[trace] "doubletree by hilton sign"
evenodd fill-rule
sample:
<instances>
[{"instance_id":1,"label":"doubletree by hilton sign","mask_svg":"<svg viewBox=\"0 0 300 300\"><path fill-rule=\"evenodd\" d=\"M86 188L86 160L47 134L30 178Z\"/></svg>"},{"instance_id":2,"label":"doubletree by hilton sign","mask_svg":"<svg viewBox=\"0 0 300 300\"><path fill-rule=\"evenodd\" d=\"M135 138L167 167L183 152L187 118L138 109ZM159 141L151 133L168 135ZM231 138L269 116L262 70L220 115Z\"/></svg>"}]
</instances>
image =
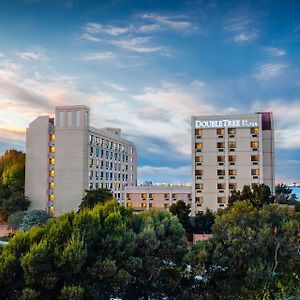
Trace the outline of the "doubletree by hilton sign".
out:
<instances>
[{"instance_id":1,"label":"doubletree by hilton sign","mask_svg":"<svg viewBox=\"0 0 300 300\"><path fill-rule=\"evenodd\" d=\"M256 127L259 125L255 122L249 121L250 120L235 119L229 120L225 119L223 120L196 120L195 123L195 128L224 128L247 127Z\"/></svg>"}]
</instances>

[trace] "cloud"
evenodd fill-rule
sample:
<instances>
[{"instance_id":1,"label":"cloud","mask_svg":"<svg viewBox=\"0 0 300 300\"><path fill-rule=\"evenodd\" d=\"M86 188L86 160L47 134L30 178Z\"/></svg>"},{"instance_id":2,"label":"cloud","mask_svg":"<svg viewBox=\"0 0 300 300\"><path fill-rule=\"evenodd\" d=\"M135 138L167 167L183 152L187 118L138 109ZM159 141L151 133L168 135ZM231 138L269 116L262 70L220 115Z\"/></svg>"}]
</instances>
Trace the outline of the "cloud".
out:
<instances>
[{"instance_id":1,"label":"cloud","mask_svg":"<svg viewBox=\"0 0 300 300\"><path fill-rule=\"evenodd\" d=\"M102 42L102 39L99 38L92 35L88 33L83 33L85 34L82 34L81 38L85 40L87 40L91 42Z\"/></svg>"},{"instance_id":2,"label":"cloud","mask_svg":"<svg viewBox=\"0 0 300 300\"><path fill-rule=\"evenodd\" d=\"M45 49L41 47L35 47L31 49L26 51L20 52L16 52L16 55L21 58L25 60L32 60L43 61L48 60L48 58L45 54Z\"/></svg>"},{"instance_id":3,"label":"cloud","mask_svg":"<svg viewBox=\"0 0 300 300\"><path fill-rule=\"evenodd\" d=\"M118 84L111 82L105 81L102 83L116 91L120 92L124 92L126 89L122 86Z\"/></svg>"},{"instance_id":4,"label":"cloud","mask_svg":"<svg viewBox=\"0 0 300 300\"><path fill-rule=\"evenodd\" d=\"M279 57L281 56L285 56L286 54L286 52L282 49L274 47L267 47L266 49L265 47L265 51L273 56Z\"/></svg>"},{"instance_id":5,"label":"cloud","mask_svg":"<svg viewBox=\"0 0 300 300\"><path fill-rule=\"evenodd\" d=\"M6 57L4 56L6 55L2 52L0 52L0 58Z\"/></svg>"},{"instance_id":6,"label":"cloud","mask_svg":"<svg viewBox=\"0 0 300 300\"><path fill-rule=\"evenodd\" d=\"M166 167L164 166L160 167L145 165L146 166L142 166L138 167L138 172L139 180L140 182L149 181L164 183L175 183L173 184L186 183L191 182L191 175L192 171L191 169L191 165L188 165L176 168Z\"/></svg>"},{"instance_id":7,"label":"cloud","mask_svg":"<svg viewBox=\"0 0 300 300\"><path fill-rule=\"evenodd\" d=\"M25 140L25 128L1 128L0 126L0 134L1 138L10 139L24 142Z\"/></svg>"},{"instance_id":8,"label":"cloud","mask_svg":"<svg viewBox=\"0 0 300 300\"><path fill-rule=\"evenodd\" d=\"M85 31L90 34L103 33L114 36L117 36L125 33L129 31L130 29L130 27L122 27L108 26L104 26L98 23L86 23L84 27Z\"/></svg>"},{"instance_id":9,"label":"cloud","mask_svg":"<svg viewBox=\"0 0 300 300\"><path fill-rule=\"evenodd\" d=\"M259 35L255 32L249 32L245 33L240 33L235 36L234 37L234 41L237 43L242 43L250 41L256 39L256 37Z\"/></svg>"},{"instance_id":10,"label":"cloud","mask_svg":"<svg viewBox=\"0 0 300 300\"><path fill-rule=\"evenodd\" d=\"M206 87L206 85L203 81L197 80L193 81L191 84L193 87L202 88Z\"/></svg>"},{"instance_id":11,"label":"cloud","mask_svg":"<svg viewBox=\"0 0 300 300\"><path fill-rule=\"evenodd\" d=\"M283 73L284 69L286 69L287 65L279 63L267 63L258 67L256 71L255 77L258 79L262 80L266 80L278 77L279 76Z\"/></svg>"},{"instance_id":12,"label":"cloud","mask_svg":"<svg viewBox=\"0 0 300 300\"><path fill-rule=\"evenodd\" d=\"M13 62L12 60L8 59L2 59L4 60L0 60L0 80L3 79L7 79L15 77L20 73L21 67Z\"/></svg>"},{"instance_id":13,"label":"cloud","mask_svg":"<svg viewBox=\"0 0 300 300\"><path fill-rule=\"evenodd\" d=\"M155 52L159 51L163 49L162 47L152 47L148 46L148 43L150 39L150 37L135 37L137 38L133 38L118 40L114 40L110 42L111 44L119 47L125 49L141 53L148 53Z\"/></svg>"},{"instance_id":14,"label":"cloud","mask_svg":"<svg viewBox=\"0 0 300 300\"><path fill-rule=\"evenodd\" d=\"M148 33L156 31L163 29L162 28L160 24L145 24L147 25L143 25L138 28L138 31L145 33Z\"/></svg>"},{"instance_id":15,"label":"cloud","mask_svg":"<svg viewBox=\"0 0 300 300\"><path fill-rule=\"evenodd\" d=\"M85 56L84 59L88 61L103 60L111 60L116 58L116 54L115 54L112 52L96 52L94 53L90 53Z\"/></svg>"}]
</instances>

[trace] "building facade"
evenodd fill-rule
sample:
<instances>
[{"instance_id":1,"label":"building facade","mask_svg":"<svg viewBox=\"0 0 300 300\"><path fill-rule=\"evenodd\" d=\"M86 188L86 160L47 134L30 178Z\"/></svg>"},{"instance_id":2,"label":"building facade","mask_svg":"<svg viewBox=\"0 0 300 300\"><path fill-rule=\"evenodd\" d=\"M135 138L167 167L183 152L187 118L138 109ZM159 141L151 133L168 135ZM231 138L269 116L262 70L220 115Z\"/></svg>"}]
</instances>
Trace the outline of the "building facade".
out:
<instances>
[{"instance_id":1,"label":"building facade","mask_svg":"<svg viewBox=\"0 0 300 300\"><path fill-rule=\"evenodd\" d=\"M152 210L154 209L159 210L169 210L170 206L180 200L184 201L188 205L192 206L192 186L178 186L172 185L174 186L126 186L124 189L124 205L131 208L135 211Z\"/></svg>"},{"instance_id":2,"label":"building facade","mask_svg":"<svg viewBox=\"0 0 300 300\"><path fill-rule=\"evenodd\" d=\"M274 126L272 113L268 112L264 112L255 114L233 115L192 116L192 168L193 172L192 177L192 212L204 211L208 208L214 210L226 207L228 202L228 198L232 190L242 190L245 185L263 184L268 185L273 193L275 188L274 157Z\"/></svg>"},{"instance_id":3,"label":"building facade","mask_svg":"<svg viewBox=\"0 0 300 300\"><path fill-rule=\"evenodd\" d=\"M120 203L123 203L123 190L126 185L135 186L137 182L137 154L134 144L122 138L120 128L106 128L98 129L90 126L89 122L90 116L90 111L88 107L81 105L77 106L64 106L56 107L54 119L47 116L40 116L32 122L26 132L26 159L25 192L31 202L31 208L38 209L47 209L56 216L68 211L77 210L86 190L105 187L111 190Z\"/></svg>"}]
</instances>

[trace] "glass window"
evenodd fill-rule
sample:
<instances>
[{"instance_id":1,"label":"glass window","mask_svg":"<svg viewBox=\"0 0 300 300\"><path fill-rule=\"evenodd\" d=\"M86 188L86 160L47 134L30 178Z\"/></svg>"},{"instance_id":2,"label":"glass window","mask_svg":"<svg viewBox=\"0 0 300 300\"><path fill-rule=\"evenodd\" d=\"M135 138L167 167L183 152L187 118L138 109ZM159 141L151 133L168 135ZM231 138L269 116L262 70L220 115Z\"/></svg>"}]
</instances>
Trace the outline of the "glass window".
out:
<instances>
[{"instance_id":1,"label":"glass window","mask_svg":"<svg viewBox=\"0 0 300 300\"><path fill-rule=\"evenodd\" d=\"M196 197L196 203L201 204L203 204L203 197Z\"/></svg>"},{"instance_id":2,"label":"glass window","mask_svg":"<svg viewBox=\"0 0 300 300\"><path fill-rule=\"evenodd\" d=\"M89 159L89 165L92 166L93 164L93 159Z\"/></svg>"},{"instance_id":3,"label":"glass window","mask_svg":"<svg viewBox=\"0 0 300 300\"><path fill-rule=\"evenodd\" d=\"M55 210L54 211L54 207L52 206L50 206L49 209L49 213L53 215Z\"/></svg>"},{"instance_id":4,"label":"glass window","mask_svg":"<svg viewBox=\"0 0 300 300\"><path fill-rule=\"evenodd\" d=\"M225 143L223 142L218 142L217 144L217 148L225 148Z\"/></svg>"},{"instance_id":5,"label":"glass window","mask_svg":"<svg viewBox=\"0 0 300 300\"><path fill-rule=\"evenodd\" d=\"M217 203L219 204L223 204L227 201L225 201L225 197L217 197Z\"/></svg>"},{"instance_id":6,"label":"glass window","mask_svg":"<svg viewBox=\"0 0 300 300\"><path fill-rule=\"evenodd\" d=\"M231 162L236 162L236 156L235 155L233 156L234 155L228 157L230 163Z\"/></svg>"},{"instance_id":7,"label":"glass window","mask_svg":"<svg viewBox=\"0 0 300 300\"><path fill-rule=\"evenodd\" d=\"M195 129L195 135L198 136L202 136L203 132L203 130L201 129Z\"/></svg>"},{"instance_id":8,"label":"glass window","mask_svg":"<svg viewBox=\"0 0 300 300\"><path fill-rule=\"evenodd\" d=\"M225 156L218 156L217 159L218 162L225 162Z\"/></svg>"},{"instance_id":9,"label":"glass window","mask_svg":"<svg viewBox=\"0 0 300 300\"><path fill-rule=\"evenodd\" d=\"M146 202L142 202L141 205L142 208L146 208L147 207L147 203Z\"/></svg>"},{"instance_id":10,"label":"glass window","mask_svg":"<svg viewBox=\"0 0 300 300\"><path fill-rule=\"evenodd\" d=\"M251 148L258 148L259 146L259 142L257 141L251 141Z\"/></svg>"},{"instance_id":11,"label":"glass window","mask_svg":"<svg viewBox=\"0 0 300 300\"><path fill-rule=\"evenodd\" d=\"M237 188L237 183L229 183L229 189L233 189L236 190Z\"/></svg>"},{"instance_id":12,"label":"glass window","mask_svg":"<svg viewBox=\"0 0 300 300\"><path fill-rule=\"evenodd\" d=\"M236 176L237 174L237 170L235 169L230 169L229 171L229 175L232 176Z\"/></svg>"},{"instance_id":13,"label":"glass window","mask_svg":"<svg viewBox=\"0 0 300 300\"><path fill-rule=\"evenodd\" d=\"M217 189L221 189L221 190L225 189L225 183L218 183L217 185Z\"/></svg>"},{"instance_id":14,"label":"glass window","mask_svg":"<svg viewBox=\"0 0 300 300\"><path fill-rule=\"evenodd\" d=\"M50 152L53 153L55 152L55 146L50 146Z\"/></svg>"},{"instance_id":15,"label":"glass window","mask_svg":"<svg viewBox=\"0 0 300 300\"><path fill-rule=\"evenodd\" d=\"M164 208L167 209L169 208L169 203L164 203Z\"/></svg>"},{"instance_id":16,"label":"glass window","mask_svg":"<svg viewBox=\"0 0 300 300\"><path fill-rule=\"evenodd\" d=\"M49 172L49 176L52 177L54 177L55 173L54 170L50 170Z\"/></svg>"},{"instance_id":17,"label":"glass window","mask_svg":"<svg viewBox=\"0 0 300 300\"><path fill-rule=\"evenodd\" d=\"M73 112L69 111L67 113L67 125L68 127L72 127L72 113Z\"/></svg>"},{"instance_id":18,"label":"glass window","mask_svg":"<svg viewBox=\"0 0 300 300\"><path fill-rule=\"evenodd\" d=\"M199 175L202 176L203 174L203 170L195 170L195 175Z\"/></svg>"},{"instance_id":19,"label":"glass window","mask_svg":"<svg viewBox=\"0 0 300 300\"><path fill-rule=\"evenodd\" d=\"M228 128L228 134L231 135L235 135L236 133L236 128Z\"/></svg>"},{"instance_id":20,"label":"glass window","mask_svg":"<svg viewBox=\"0 0 300 300\"><path fill-rule=\"evenodd\" d=\"M221 169L217 170L217 175L220 176L224 176L225 174L225 170L222 169L220 170Z\"/></svg>"},{"instance_id":21,"label":"glass window","mask_svg":"<svg viewBox=\"0 0 300 300\"><path fill-rule=\"evenodd\" d=\"M258 134L259 132L259 128L257 127L253 127L255 128L251 128L251 134Z\"/></svg>"},{"instance_id":22,"label":"glass window","mask_svg":"<svg viewBox=\"0 0 300 300\"><path fill-rule=\"evenodd\" d=\"M54 194L50 194L49 196L49 200L52 201L54 201L55 197Z\"/></svg>"},{"instance_id":23,"label":"glass window","mask_svg":"<svg viewBox=\"0 0 300 300\"><path fill-rule=\"evenodd\" d=\"M54 189L55 187L55 186L54 182L50 182L49 187L50 189Z\"/></svg>"},{"instance_id":24,"label":"glass window","mask_svg":"<svg viewBox=\"0 0 300 300\"><path fill-rule=\"evenodd\" d=\"M223 128L218 128L217 131L217 135L224 135L225 131L225 129Z\"/></svg>"},{"instance_id":25,"label":"glass window","mask_svg":"<svg viewBox=\"0 0 300 300\"><path fill-rule=\"evenodd\" d=\"M132 203L131 202L127 202L127 207L132 207Z\"/></svg>"},{"instance_id":26,"label":"glass window","mask_svg":"<svg viewBox=\"0 0 300 300\"><path fill-rule=\"evenodd\" d=\"M202 143L195 143L195 148L198 149L202 149Z\"/></svg>"},{"instance_id":27,"label":"glass window","mask_svg":"<svg viewBox=\"0 0 300 300\"><path fill-rule=\"evenodd\" d=\"M64 112L62 111L60 112L59 113L59 127L64 127Z\"/></svg>"},{"instance_id":28,"label":"glass window","mask_svg":"<svg viewBox=\"0 0 300 300\"><path fill-rule=\"evenodd\" d=\"M85 126L87 129L89 122L89 115L87 111L85 113Z\"/></svg>"},{"instance_id":29,"label":"glass window","mask_svg":"<svg viewBox=\"0 0 300 300\"><path fill-rule=\"evenodd\" d=\"M196 156L195 159L196 162L203 162L203 156Z\"/></svg>"},{"instance_id":30,"label":"glass window","mask_svg":"<svg viewBox=\"0 0 300 300\"><path fill-rule=\"evenodd\" d=\"M236 142L228 142L228 148L236 148Z\"/></svg>"},{"instance_id":31,"label":"glass window","mask_svg":"<svg viewBox=\"0 0 300 300\"><path fill-rule=\"evenodd\" d=\"M260 170L259 169L252 169L251 171L251 175L253 176L257 176L261 173L259 172Z\"/></svg>"},{"instance_id":32,"label":"glass window","mask_svg":"<svg viewBox=\"0 0 300 300\"><path fill-rule=\"evenodd\" d=\"M169 198L169 194L167 193L165 193L164 196L165 199L168 199Z\"/></svg>"},{"instance_id":33,"label":"glass window","mask_svg":"<svg viewBox=\"0 0 300 300\"><path fill-rule=\"evenodd\" d=\"M53 141L55 140L55 134L51 134L50 136L50 140Z\"/></svg>"},{"instance_id":34,"label":"glass window","mask_svg":"<svg viewBox=\"0 0 300 300\"><path fill-rule=\"evenodd\" d=\"M259 161L259 155L252 155L251 157L251 161Z\"/></svg>"},{"instance_id":35,"label":"glass window","mask_svg":"<svg viewBox=\"0 0 300 300\"><path fill-rule=\"evenodd\" d=\"M81 112L80 111L76 111L76 127L80 127L81 119Z\"/></svg>"},{"instance_id":36,"label":"glass window","mask_svg":"<svg viewBox=\"0 0 300 300\"><path fill-rule=\"evenodd\" d=\"M55 163L55 159L56 158L52 157L49 159L49 163L52 165L56 164Z\"/></svg>"},{"instance_id":37,"label":"glass window","mask_svg":"<svg viewBox=\"0 0 300 300\"><path fill-rule=\"evenodd\" d=\"M195 184L196 189L203 189L203 183L196 183L196 186Z\"/></svg>"},{"instance_id":38,"label":"glass window","mask_svg":"<svg viewBox=\"0 0 300 300\"><path fill-rule=\"evenodd\" d=\"M141 196L141 198L144 198L142 199L147 198L147 194L146 193L142 193Z\"/></svg>"}]
</instances>

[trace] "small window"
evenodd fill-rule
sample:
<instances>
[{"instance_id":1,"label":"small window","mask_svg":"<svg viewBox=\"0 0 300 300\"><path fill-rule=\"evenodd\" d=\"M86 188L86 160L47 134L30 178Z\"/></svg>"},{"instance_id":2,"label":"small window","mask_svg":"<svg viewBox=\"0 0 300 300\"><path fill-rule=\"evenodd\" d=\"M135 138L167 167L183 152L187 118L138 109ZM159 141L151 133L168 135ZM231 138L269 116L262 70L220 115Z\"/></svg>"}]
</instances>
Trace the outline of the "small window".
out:
<instances>
[{"instance_id":1,"label":"small window","mask_svg":"<svg viewBox=\"0 0 300 300\"><path fill-rule=\"evenodd\" d=\"M196 183L195 186L196 189L203 189L203 183Z\"/></svg>"},{"instance_id":2,"label":"small window","mask_svg":"<svg viewBox=\"0 0 300 300\"><path fill-rule=\"evenodd\" d=\"M236 133L236 128L228 128L228 134L231 135L235 135Z\"/></svg>"},{"instance_id":3,"label":"small window","mask_svg":"<svg viewBox=\"0 0 300 300\"><path fill-rule=\"evenodd\" d=\"M221 169L217 170L217 175L220 176L224 176L225 174L225 170L224 169Z\"/></svg>"},{"instance_id":4,"label":"small window","mask_svg":"<svg viewBox=\"0 0 300 300\"><path fill-rule=\"evenodd\" d=\"M50 146L50 152L53 153L55 152L55 146Z\"/></svg>"},{"instance_id":5,"label":"small window","mask_svg":"<svg viewBox=\"0 0 300 300\"><path fill-rule=\"evenodd\" d=\"M60 112L59 113L59 127L64 127L64 112L62 111Z\"/></svg>"},{"instance_id":6,"label":"small window","mask_svg":"<svg viewBox=\"0 0 300 300\"><path fill-rule=\"evenodd\" d=\"M55 211L54 207L52 206L50 206L49 209L49 213L53 215Z\"/></svg>"},{"instance_id":7,"label":"small window","mask_svg":"<svg viewBox=\"0 0 300 300\"><path fill-rule=\"evenodd\" d=\"M225 162L225 156L218 156L217 159L218 162Z\"/></svg>"},{"instance_id":8,"label":"small window","mask_svg":"<svg viewBox=\"0 0 300 300\"><path fill-rule=\"evenodd\" d=\"M195 159L196 162L203 162L203 156L196 156Z\"/></svg>"},{"instance_id":9,"label":"small window","mask_svg":"<svg viewBox=\"0 0 300 300\"><path fill-rule=\"evenodd\" d=\"M169 203L164 203L164 208L167 209L169 208Z\"/></svg>"},{"instance_id":10,"label":"small window","mask_svg":"<svg viewBox=\"0 0 300 300\"><path fill-rule=\"evenodd\" d=\"M229 171L229 175L232 176L236 176L237 174L237 170L235 169L230 169Z\"/></svg>"},{"instance_id":11,"label":"small window","mask_svg":"<svg viewBox=\"0 0 300 300\"><path fill-rule=\"evenodd\" d=\"M234 190L238 189L237 188L237 184L235 183L229 183L229 189Z\"/></svg>"},{"instance_id":12,"label":"small window","mask_svg":"<svg viewBox=\"0 0 300 300\"><path fill-rule=\"evenodd\" d=\"M195 201L196 199L196 203L201 204L203 204L203 197L196 197Z\"/></svg>"},{"instance_id":13,"label":"small window","mask_svg":"<svg viewBox=\"0 0 300 300\"><path fill-rule=\"evenodd\" d=\"M198 136L202 136L203 132L203 130L201 129L195 129L195 135Z\"/></svg>"},{"instance_id":14,"label":"small window","mask_svg":"<svg viewBox=\"0 0 300 300\"><path fill-rule=\"evenodd\" d=\"M195 175L198 176L202 176L203 174L203 170L195 170Z\"/></svg>"},{"instance_id":15,"label":"small window","mask_svg":"<svg viewBox=\"0 0 300 300\"><path fill-rule=\"evenodd\" d=\"M226 200L225 201L225 197L217 197L217 203L220 204L225 204Z\"/></svg>"},{"instance_id":16,"label":"small window","mask_svg":"<svg viewBox=\"0 0 300 300\"><path fill-rule=\"evenodd\" d=\"M225 131L225 129L223 128L218 128L217 131L217 135L224 135Z\"/></svg>"},{"instance_id":17,"label":"small window","mask_svg":"<svg viewBox=\"0 0 300 300\"><path fill-rule=\"evenodd\" d=\"M225 183L218 183L217 185L217 189L221 190L225 189Z\"/></svg>"},{"instance_id":18,"label":"small window","mask_svg":"<svg viewBox=\"0 0 300 300\"><path fill-rule=\"evenodd\" d=\"M69 111L67 113L67 125L68 127L72 127L72 113L73 112Z\"/></svg>"},{"instance_id":19,"label":"small window","mask_svg":"<svg viewBox=\"0 0 300 300\"><path fill-rule=\"evenodd\" d=\"M202 143L195 143L195 148L198 149L202 149Z\"/></svg>"},{"instance_id":20,"label":"small window","mask_svg":"<svg viewBox=\"0 0 300 300\"><path fill-rule=\"evenodd\" d=\"M55 141L55 134L51 134L50 136L50 140L53 141Z\"/></svg>"},{"instance_id":21,"label":"small window","mask_svg":"<svg viewBox=\"0 0 300 300\"><path fill-rule=\"evenodd\" d=\"M54 201L55 197L54 194L50 194L49 196L49 200L52 201Z\"/></svg>"},{"instance_id":22,"label":"small window","mask_svg":"<svg viewBox=\"0 0 300 300\"><path fill-rule=\"evenodd\" d=\"M142 202L141 205L142 208L146 208L147 207L147 203L146 202Z\"/></svg>"},{"instance_id":23,"label":"small window","mask_svg":"<svg viewBox=\"0 0 300 300\"><path fill-rule=\"evenodd\" d=\"M55 173L55 171L54 170L50 170L49 172L49 176L52 177L54 177Z\"/></svg>"},{"instance_id":24,"label":"small window","mask_svg":"<svg viewBox=\"0 0 300 300\"><path fill-rule=\"evenodd\" d=\"M165 199L168 199L169 198L169 194L167 193L165 193L164 196Z\"/></svg>"},{"instance_id":25,"label":"small window","mask_svg":"<svg viewBox=\"0 0 300 300\"><path fill-rule=\"evenodd\" d=\"M131 202L127 202L127 207L131 208L132 207L132 203Z\"/></svg>"},{"instance_id":26,"label":"small window","mask_svg":"<svg viewBox=\"0 0 300 300\"><path fill-rule=\"evenodd\" d=\"M259 146L259 142L257 141L251 141L251 148L258 148Z\"/></svg>"},{"instance_id":27,"label":"small window","mask_svg":"<svg viewBox=\"0 0 300 300\"><path fill-rule=\"evenodd\" d=\"M253 176L257 176L261 173L259 172L260 170L259 169L252 169L251 171L251 175Z\"/></svg>"},{"instance_id":28,"label":"small window","mask_svg":"<svg viewBox=\"0 0 300 300\"><path fill-rule=\"evenodd\" d=\"M255 127L250 129L251 130L251 134L259 134L259 128L258 127Z\"/></svg>"},{"instance_id":29,"label":"small window","mask_svg":"<svg viewBox=\"0 0 300 300\"><path fill-rule=\"evenodd\" d=\"M143 199L147 198L147 194L146 193L142 193L141 196L142 200Z\"/></svg>"},{"instance_id":30,"label":"small window","mask_svg":"<svg viewBox=\"0 0 300 300\"><path fill-rule=\"evenodd\" d=\"M232 155L228 157L230 163L231 162L236 162L236 156L234 155Z\"/></svg>"},{"instance_id":31,"label":"small window","mask_svg":"<svg viewBox=\"0 0 300 300\"><path fill-rule=\"evenodd\" d=\"M49 159L49 163L52 165L56 164L55 163L55 159L56 158L52 157Z\"/></svg>"},{"instance_id":32,"label":"small window","mask_svg":"<svg viewBox=\"0 0 300 300\"><path fill-rule=\"evenodd\" d=\"M259 160L259 155L252 155L251 157L251 161L254 162L258 162Z\"/></svg>"},{"instance_id":33,"label":"small window","mask_svg":"<svg viewBox=\"0 0 300 300\"><path fill-rule=\"evenodd\" d=\"M54 182L50 182L49 187L50 189L54 189L55 187L55 186Z\"/></svg>"},{"instance_id":34,"label":"small window","mask_svg":"<svg viewBox=\"0 0 300 300\"><path fill-rule=\"evenodd\" d=\"M80 111L76 111L76 127L80 127L81 121L81 112Z\"/></svg>"},{"instance_id":35,"label":"small window","mask_svg":"<svg viewBox=\"0 0 300 300\"><path fill-rule=\"evenodd\" d=\"M236 142L229 142L228 144L228 148L236 148Z\"/></svg>"},{"instance_id":36,"label":"small window","mask_svg":"<svg viewBox=\"0 0 300 300\"><path fill-rule=\"evenodd\" d=\"M217 148L220 149L221 148L225 148L225 143L223 142L218 142L217 144Z\"/></svg>"}]
</instances>

